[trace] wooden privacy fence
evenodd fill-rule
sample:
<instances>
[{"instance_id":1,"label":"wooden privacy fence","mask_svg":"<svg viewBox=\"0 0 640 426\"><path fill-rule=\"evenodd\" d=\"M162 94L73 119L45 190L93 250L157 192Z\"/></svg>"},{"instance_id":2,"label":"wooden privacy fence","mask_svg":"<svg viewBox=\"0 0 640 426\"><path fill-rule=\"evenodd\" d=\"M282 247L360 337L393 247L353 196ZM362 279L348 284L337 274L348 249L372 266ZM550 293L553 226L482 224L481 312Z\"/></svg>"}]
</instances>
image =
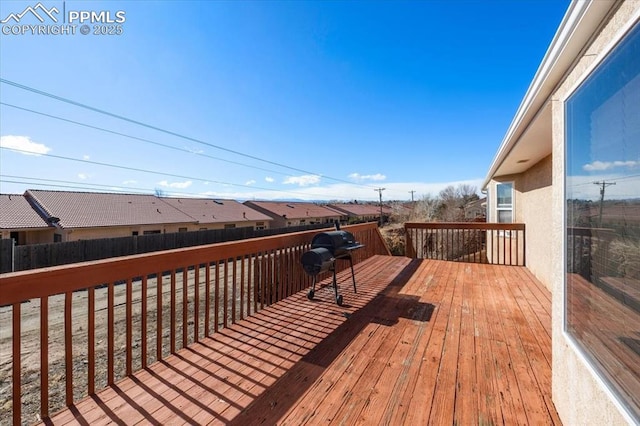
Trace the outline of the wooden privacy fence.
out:
<instances>
[{"instance_id":1,"label":"wooden privacy fence","mask_svg":"<svg viewBox=\"0 0 640 426\"><path fill-rule=\"evenodd\" d=\"M12 272L115 257L188 247L288 233L332 227L334 224L314 224L291 227L263 229L259 230L247 227L145 235L72 241L66 242L20 245L14 245L12 239L0 239L0 273Z\"/></svg>"},{"instance_id":2,"label":"wooden privacy fence","mask_svg":"<svg viewBox=\"0 0 640 426\"><path fill-rule=\"evenodd\" d=\"M479 263L486 263L508 265L525 265L525 225L514 223L479 223L475 222L447 223L434 222L430 223L405 223L406 247L405 254L409 257L427 259L435 259Z\"/></svg>"},{"instance_id":3,"label":"wooden privacy fence","mask_svg":"<svg viewBox=\"0 0 640 426\"><path fill-rule=\"evenodd\" d=\"M10 383L12 405L8 403L8 391L0 395L0 407L12 406L13 424L23 423L21 394L39 392L41 418L46 419L52 410L57 410L114 383L119 379L147 366L277 301L309 286L312 281L301 268L300 257L309 247L316 230L296 233L108 259L42 269L4 274L0 278L0 343L11 348L12 358L3 358L12 368L0 368L0 383ZM353 252L354 264L377 254L389 254L376 223L346 226L365 247ZM22 384L22 377L40 378ZM65 396L58 403L54 397L58 395ZM348 265L337 265L341 270Z\"/></svg>"}]
</instances>

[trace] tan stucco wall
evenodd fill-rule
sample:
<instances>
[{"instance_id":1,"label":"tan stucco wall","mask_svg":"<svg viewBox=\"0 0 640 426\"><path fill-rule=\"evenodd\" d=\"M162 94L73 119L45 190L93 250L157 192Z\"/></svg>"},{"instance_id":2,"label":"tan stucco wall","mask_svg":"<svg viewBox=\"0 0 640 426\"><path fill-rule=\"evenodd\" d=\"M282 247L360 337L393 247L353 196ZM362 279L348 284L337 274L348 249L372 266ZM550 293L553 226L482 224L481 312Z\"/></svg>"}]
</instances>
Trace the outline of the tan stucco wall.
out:
<instances>
[{"instance_id":1,"label":"tan stucco wall","mask_svg":"<svg viewBox=\"0 0 640 426\"><path fill-rule=\"evenodd\" d=\"M180 227L185 227L189 230L199 230L198 226L191 224L173 224L171 225L147 225L133 226L113 227L91 228L79 228L67 230L57 230L56 232L63 235L62 241L71 241L106 238L130 237L134 231L138 231L139 235L143 235L144 231L152 231L159 230L163 233L177 233Z\"/></svg>"},{"instance_id":2,"label":"tan stucco wall","mask_svg":"<svg viewBox=\"0 0 640 426\"><path fill-rule=\"evenodd\" d=\"M526 224L526 263L529 270L551 291L551 260L552 256L550 248L551 244L549 236L551 232L551 223L553 211L552 206L552 157L548 156L515 179L515 188L517 204L515 220Z\"/></svg>"},{"instance_id":3,"label":"tan stucco wall","mask_svg":"<svg viewBox=\"0 0 640 426\"><path fill-rule=\"evenodd\" d=\"M129 237L133 235L133 232L138 232L138 235L143 235L145 231L154 231L158 230L162 233L178 233L180 228L187 228L187 232L198 231L205 227L207 230L224 229L227 223L213 223L193 224L189 224L148 225L115 227L89 228L79 228L68 230L56 230L56 233L63 235L62 241L72 241L94 239L106 238ZM248 227L255 229L257 225L257 221L244 221L242 222L230 222L227 224L235 224L235 228ZM265 229L269 227L270 221L261 221ZM53 242L53 233L51 233L51 238L48 242Z\"/></svg>"},{"instance_id":4,"label":"tan stucco wall","mask_svg":"<svg viewBox=\"0 0 640 426\"><path fill-rule=\"evenodd\" d=\"M50 243L54 241L54 229L46 229L44 230L29 230L15 231L20 233L18 244L31 244ZM0 238L5 239L11 238L12 230L2 230L0 233Z\"/></svg>"},{"instance_id":5,"label":"tan stucco wall","mask_svg":"<svg viewBox=\"0 0 640 426\"><path fill-rule=\"evenodd\" d=\"M526 265L532 272L547 288L551 290L551 258L549 234L552 214L551 201L551 189L552 157L548 156L521 174L501 176L491 181L489 187L490 195L491 221L496 222L496 205L497 201L496 190L497 183L505 183L512 182L514 187L513 212L513 222L526 224L525 232L526 240L525 248L526 252Z\"/></svg>"},{"instance_id":6,"label":"tan stucco wall","mask_svg":"<svg viewBox=\"0 0 640 426\"><path fill-rule=\"evenodd\" d=\"M551 245L552 311L552 339L553 343L552 366L552 374L553 400L564 424L569 425L617 425L633 422L617 404L614 399L594 371L574 347L564 331L564 225L562 213L564 209L564 146L564 102L578 82L584 81L589 67L611 41L618 38L620 30L640 8L640 0L624 2L603 29L566 79L552 97L553 131L553 167L552 214Z\"/></svg>"}]
</instances>

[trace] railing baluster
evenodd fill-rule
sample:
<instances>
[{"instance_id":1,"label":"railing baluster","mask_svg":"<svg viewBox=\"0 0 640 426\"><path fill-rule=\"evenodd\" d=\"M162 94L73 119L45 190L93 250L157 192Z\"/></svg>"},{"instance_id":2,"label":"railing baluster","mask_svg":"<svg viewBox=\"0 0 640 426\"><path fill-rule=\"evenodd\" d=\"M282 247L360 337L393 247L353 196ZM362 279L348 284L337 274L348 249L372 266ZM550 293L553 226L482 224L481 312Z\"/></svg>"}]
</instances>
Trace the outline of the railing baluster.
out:
<instances>
[{"instance_id":1,"label":"railing baluster","mask_svg":"<svg viewBox=\"0 0 640 426\"><path fill-rule=\"evenodd\" d=\"M87 322L87 370L87 390L89 395L95 394L95 287L89 287L87 290L88 303Z\"/></svg>"},{"instance_id":2,"label":"railing baluster","mask_svg":"<svg viewBox=\"0 0 640 426\"><path fill-rule=\"evenodd\" d=\"M126 307L125 311L126 321L126 346L125 350L126 356L126 375L129 376L132 374L132 336L133 332L132 328L132 305L133 301L132 292L132 279L127 277L126 288Z\"/></svg>"},{"instance_id":3,"label":"railing baluster","mask_svg":"<svg viewBox=\"0 0 640 426\"><path fill-rule=\"evenodd\" d=\"M182 348L186 347L188 342L188 276L189 266L184 266L182 273L182 328L181 332L182 336Z\"/></svg>"},{"instance_id":4,"label":"railing baluster","mask_svg":"<svg viewBox=\"0 0 640 426\"><path fill-rule=\"evenodd\" d=\"M194 267L194 314L194 342L198 342L200 340L199 335L199 326L200 318L199 320L200 304L200 294L199 290L200 284L200 264L196 264Z\"/></svg>"},{"instance_id":5,"label":"railing baluster","mask_svg":"<svg viewBox=\"0 0 640 426\"><path fill-rule=\"evenodd\" d=\"M146 274L142 277L141 290L141 368L144 369L147 367L147 319L148 306L147 302L148 282L148 277Z\"/></svg>"},{"instance_id":6,"label":"railing baluster","mask_svg":"<svg viewBox=\"0 0 640 426\"><path fill-rule=\"evenodd\" d=\"M210 302L211 292L210 288L211 284L211 275L210 273L211 265L208 261L205 265L205 306L204 329L204 334L207 338L210 334L210 314L211 304Z\"/></svg>"},{"instance_id":7,"label":"railing baluster","mask_svg":"<svg viewBox=\"0 0 640 426\"><path fill-rule=\"evenodd\" d=\"M228 327L228 320L229 290L228 286L229 274L228 272L229 266L228 258L224 259L223 290L223 327L226 328Z\"/></svg>"},{"instance_id":8,"label":"railing baluster","mask_svg":"<svg viewBox=\"0 0 640 426\"><path fill-rule=\"evenodd\" d=\"M73 370L72 331L72 292L66 292L65 295L64 320L65 338L65 396L65 403L70 406L73 402Z\"/></svg>"},{"instance_id":9,"label":"railing baluster","mask_svg":"<svg viewBox=\"0 0 640 426\"><path fill-rule=\"evenodd\" d=\"M513 265L512 258L512 244L513 240L512 235L512 231L505 231L505 235L508 235L509 237L509 265Z\"/></svg>"},{"instance_id":10,"label":"railing baluster","mask_svg":"<svg viewBox=\"0 0 640 426\"><path fill-rule=\"evenodd\" d=\"M12 331L13 355L12 372L13 386L12 390L13 396L13 424L17 425L21 423L21 349L21 303L17 302L12 305Z\"/></svg>"},{"instance_id":11,"label":"railing baluster","mask_svg":"<svg viewBox=\"0 0 640 426\"><path fill-rule=\"evenodd\" d=\"M504 261L500 264L506 265L506 231L503 231L502 236L503 234L502 242L503 260Z\"/></svg>"},{"instance_id":12,"label":"railing baluster","mask_svg":"<svg viewBox=\"0 0 640 426\"><path fill-rule=\"evenodd\" d=\"M110 387L114 382L114 317L114 282L109 282L108 286L107 317L107 383Z\"/></svg>"},{"instance_id":13,"label":"railing baluster","mask_svg":"<svg viewBox=\"0 0 640 426\"><path fill-rule=\"evenodd\" d=\"M48 394L49 392L49 364L48 349L49 343L48 334L48 296L40 297L40 366L41 370L40 374L41 388L40 392L41 404L41 417L45 418L49 416Z\"/></svg>"},{"instance_id":14,"label":"railing baluster","mask_svg":"<svg viewBox=\"0 0 640 426\"><path fill-rule=\"evenodd\" d=\"M218 333L219 329L219 321L220 323L219 314L219 306L220 288L219 290L220 273L219 266L220 262L216 260L215 265L215 276L214 299L214 316L215 320L214 325L214 332Z\"/></svg>"},{"instance_id":15,"label":"railing baluster","mask_svg":"<svg viewBox=\"0 0 640 426\"><path fill-rule=\"evenodd\" d=\"M249 314L249 308L250 298L253 297L253 311L250 313L256 313L258 310L258 300L256 292L256 282L254 274L254 269L255 261L256 257L251 253L247 258L248 263L247 264L247 293L250 293L247 297L247 311Z\"/></svg>"},{"instance_id":16,"label":"railing baluster","mask_svg":"<svg viewBox=\"0 0 640 426\"><path fill-rule=\"evenodd\" d=\"M261 293L260 308L263 309L265 305L265 300L267 296L266 282L265 278L266 274L265 272L266 266L266 252L261 252L260 259L260 270L259 272L260 276L259 281L259 285Z\"/></svg>"},{"instance_id":17,"label":"railing baluster","mask_svg":"<svg viewBox=\"0 0 640 426\"><path fill-rule=\"evenodd\" d=\"M235 257L231 259L232 271L232 299L231 310L232 324L236 323L236 315L237 311L236 307L237 287L237 257Z\"/></svg>"},{"instance_id":18,"label":"railing baluster","mask_svg":"<svg viewBox=\"0 0 640 426\"><path fill-rule=\"evenodd\" d=\"M522 259L523 266L526 266L526 229L523 229L521 230L523 239L522 237L523 242L522 244L523 248L522 252L523 260Z\"/></svg>"},{"instance_id":19,"label":"railing baluster","mask_svg":"<svg viewBox=\"0 0 640 426\"><path fill-rule=\"evenodd\" d=\"M157 301L156 310L157 308L156 315L156 360L158 361L163 358L163 337L162 332L163 328L162 326L163 292L163 287L162 272L158 272L156 275L156 303Z\"/></svg>"},{"instance_id":20,"label":"railing baluster","mask_svg":"<svg viewBox=\"0 0 640 426\"><path fill-rule=\"evenodd\" d=\"M245 300L244 300L246 292L245 291L245 258L243 255L240 259L241 263L240 268L240 318L241 320L245 318L244 312Z\"/></svg>"},{"instance_id":21,"label":"railing baluster","mask_svg":"<svg viewBox=\"0 0 640 426\"><path fill-rule=\"evenodd\" d=\"M172 268L171 272L170 293L170 353L173 354L176 352L176 288L176 270Z\"/></svg>"}]
</instances>

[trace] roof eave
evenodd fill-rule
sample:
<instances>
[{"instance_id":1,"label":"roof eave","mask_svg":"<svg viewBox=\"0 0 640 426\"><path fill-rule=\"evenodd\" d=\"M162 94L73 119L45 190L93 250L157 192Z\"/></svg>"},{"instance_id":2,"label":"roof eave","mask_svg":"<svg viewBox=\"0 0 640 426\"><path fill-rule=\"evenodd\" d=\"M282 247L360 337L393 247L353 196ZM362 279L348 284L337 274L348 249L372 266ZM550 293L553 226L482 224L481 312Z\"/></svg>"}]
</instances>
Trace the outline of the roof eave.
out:
<instances>
[{"instance_id":1,"label":"roof eave","mask_svg":"<svg viewBox=\"0 0 640 426\"><path fill-rule=\"evenodd\" d=\"M594 0L584 1L574 0L570 5L518 109L493 160L488 172L481 186L485 190L489 183L515 146L523 133L536 117L566 73L573 65L576 59L604 18L619 0Z\"/></svg>"}]
</instances>

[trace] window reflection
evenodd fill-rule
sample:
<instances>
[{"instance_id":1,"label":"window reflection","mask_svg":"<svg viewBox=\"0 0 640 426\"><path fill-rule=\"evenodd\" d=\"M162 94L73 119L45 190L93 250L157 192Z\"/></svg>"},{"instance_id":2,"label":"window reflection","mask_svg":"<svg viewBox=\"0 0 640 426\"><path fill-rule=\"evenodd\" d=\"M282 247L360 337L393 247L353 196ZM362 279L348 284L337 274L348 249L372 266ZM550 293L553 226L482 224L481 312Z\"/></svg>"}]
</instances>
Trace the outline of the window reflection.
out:
<instances>
[{"instance_id":1,"label":"window reflection","mask_svg":"<svg viewBox=\"0 0 640 426\"><path fill-rule=\"evenodd\" d=\"M599 372L631 413L640 419L640 53L640 24L636 26L608 57L576 91L566 103L566 124L567 150L566 154L567 262L566 295L566 329L577 341Z\"/></svg>"}]
</instances>

